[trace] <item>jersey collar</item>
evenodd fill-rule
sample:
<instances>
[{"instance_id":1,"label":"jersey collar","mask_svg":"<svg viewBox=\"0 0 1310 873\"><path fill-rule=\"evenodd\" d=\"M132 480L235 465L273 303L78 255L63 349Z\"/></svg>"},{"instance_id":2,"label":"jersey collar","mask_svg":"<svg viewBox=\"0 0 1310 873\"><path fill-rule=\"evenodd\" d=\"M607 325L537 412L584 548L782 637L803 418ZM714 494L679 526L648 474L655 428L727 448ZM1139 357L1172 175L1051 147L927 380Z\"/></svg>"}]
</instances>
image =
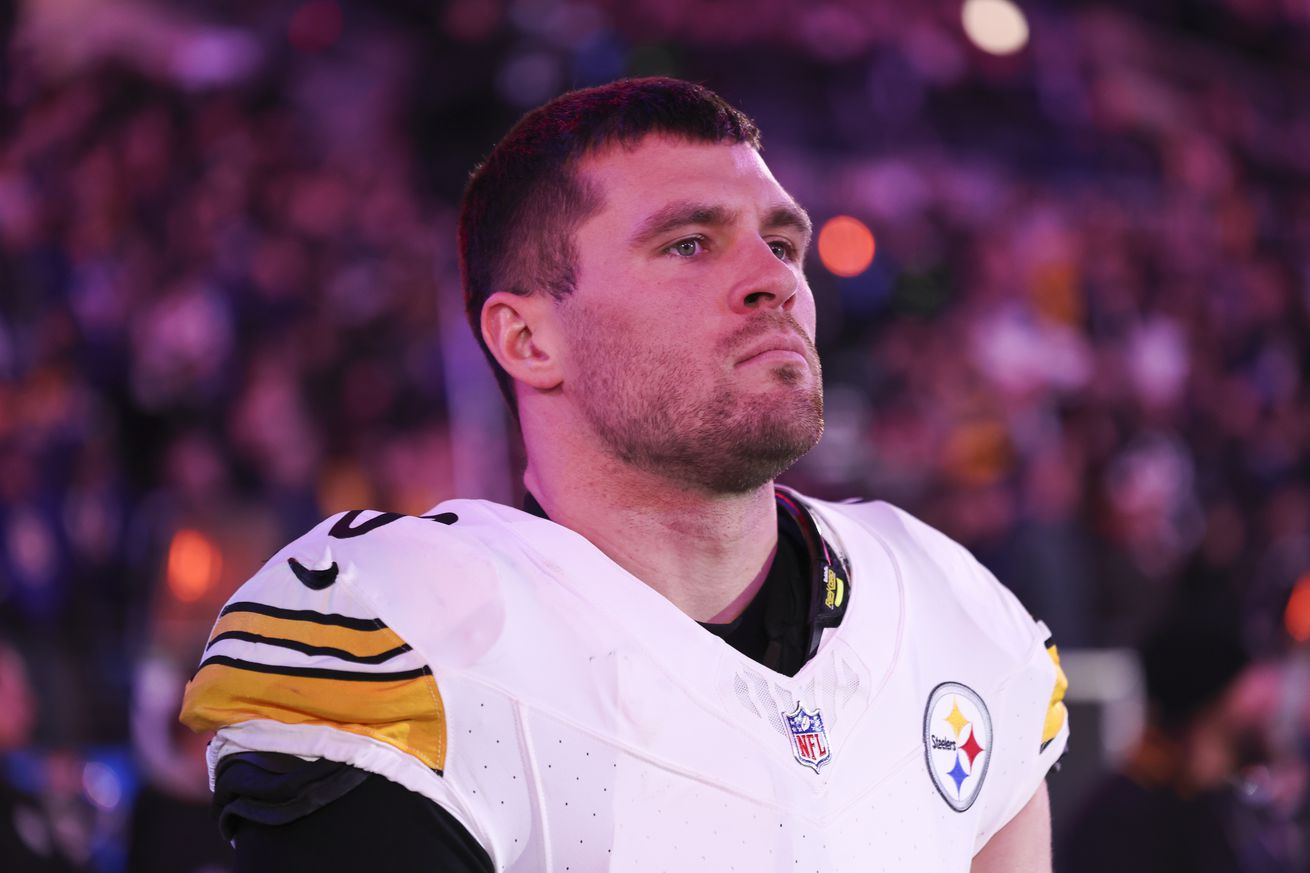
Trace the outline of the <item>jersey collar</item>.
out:
<instances>
[{"instance_id":1,"label":"jersey collar","mask_svg":"<svg viewBox=\"0 0 1310 873\"><path fill-rule=\"evenodd\" d=\"M844 617L850 598L850 571L846 556L825 533L817 515L811 511L800 493L776 484L774 490L779 513L780 528L789 521L800 534L807 558L808 612L801 619L799 640L791 643L792 647L799 645L800 651L791 653L788 659L784 653L774 652L772 660L779 663L784 659L793 661L801 655L799 665L809 661L817 651L824 629L837 627ZM549 521L549 516L531 492L525 492L522 508L527 513ZM765 586L756 597L764 596L769 586ZM771 644L770 651L778 647Z\"/></svg>"}]
</instances>

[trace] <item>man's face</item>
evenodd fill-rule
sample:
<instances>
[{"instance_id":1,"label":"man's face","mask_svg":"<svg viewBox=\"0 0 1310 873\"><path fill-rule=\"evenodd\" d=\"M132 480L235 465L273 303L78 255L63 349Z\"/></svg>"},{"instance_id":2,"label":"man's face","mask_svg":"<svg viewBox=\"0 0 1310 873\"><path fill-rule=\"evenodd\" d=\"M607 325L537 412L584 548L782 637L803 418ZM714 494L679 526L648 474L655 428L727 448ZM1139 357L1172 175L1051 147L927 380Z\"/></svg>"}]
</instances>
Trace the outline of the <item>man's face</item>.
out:
<instances>
[{"instance_id":1,"label":"man's face","mask_svg":"<svg viewBox=\"0 0 1310 873\"><path fill-rule=\"evenodd\" d=\"M767 483L812 447L823 431L820 363L814 347L815 304L801 267L809 236L809 222L750 145L700 144L651 135L632 149L615 146L585 160L578 171L600 191L604 205L575 232L578 267L576 290L559 304L560 325L566 340L563 389L611 454L629 465L710 493L743 493Z\"/></svg>"}]
</instances>

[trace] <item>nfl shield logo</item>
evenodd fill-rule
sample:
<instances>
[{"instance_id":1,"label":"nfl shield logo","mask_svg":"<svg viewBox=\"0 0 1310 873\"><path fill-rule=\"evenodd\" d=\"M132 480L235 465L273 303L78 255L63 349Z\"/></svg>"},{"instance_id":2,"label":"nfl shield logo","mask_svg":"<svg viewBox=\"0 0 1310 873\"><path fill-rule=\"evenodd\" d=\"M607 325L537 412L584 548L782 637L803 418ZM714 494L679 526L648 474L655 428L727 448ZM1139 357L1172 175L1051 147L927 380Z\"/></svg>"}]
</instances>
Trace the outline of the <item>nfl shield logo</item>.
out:
<instances>
[{"instance_id":1,"label":"nfl shield logo","mask_svg":"<svg viewBox=\"0 0 1310 873\"><path fill-rule=\"evenodd\" d=\"M831 750L821 714L818 710L805 711L798 700L793 713L783 713L789 730L792 749L795 758L799 763L812 768L817 775L821 766L831 760Z\"/></svg>"}]
</instances>

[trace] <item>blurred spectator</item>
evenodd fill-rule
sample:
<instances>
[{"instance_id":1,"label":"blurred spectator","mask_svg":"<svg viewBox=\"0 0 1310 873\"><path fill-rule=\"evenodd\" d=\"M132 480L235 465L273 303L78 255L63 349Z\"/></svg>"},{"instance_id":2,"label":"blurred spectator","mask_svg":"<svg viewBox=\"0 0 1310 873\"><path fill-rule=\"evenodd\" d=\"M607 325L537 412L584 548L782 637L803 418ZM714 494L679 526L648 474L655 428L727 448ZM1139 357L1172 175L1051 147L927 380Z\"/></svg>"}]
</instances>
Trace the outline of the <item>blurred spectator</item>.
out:
<instances>
[{"instance_id":1,"label":"blurred spectator","mask_svg":"<svg viewBox=\"0 0 1310 873\"><path fill-rule=\"evenodd\" d=\"M0 855L7 873L70 873L81 868L69 860L61 828L50 802L22 791L8 779L7 765L0 773ZM28 745L35 723L35 701L21 656L10 643L0 637L0 764L8 765L7 755Z\"/></svg>"},{"instance_id":2,"label":"blurred spectator","mask_svg":"<svg viewBox=\"0 0 1310 873\"><path fill-rule=\"evenodd\" d=\"M204 754L208 738L189 733L177 721L185 684L201 657L214 617L239 584L255 572L267 557L277 551L287 531L270 509L242 498L236 491L217 444L199 432L185 432L174 439L165 457L166 480L161 492L146 500L137 533L145 540L146 567L155 571L154 583L145 598L149 604L143 650L139 653L132 687L131 738L144 783L136 799L128 856L128 869L141 872L216 873L232 867L232 852L218 833L209 810L210 792Z\"/></svg>"},{"instance_id":3,"label":"blurred spectator","mask_svg":"<svg viewBox=\"0 0 1310 873\"><path fill-rule=\"evenodd\" d=\"M1057 868L1065 873L1170 873L1271 873L1296 869L1295 860L1305 861L1289 821L1305 789L1304 765L1294 757L1275 757L1276 722L1286 679L1284 668L1274 663L1253 664L1234 631L1213 619L1175 615L1150 634L1141 651L1150 708L1146 730L1124 765L1095 791L1057 847ZM1271 767L1281 770L1280 790L1292 795L1262 798L1258 808L1240 788L1242 775Z\"/></svg>"}]
</instances>

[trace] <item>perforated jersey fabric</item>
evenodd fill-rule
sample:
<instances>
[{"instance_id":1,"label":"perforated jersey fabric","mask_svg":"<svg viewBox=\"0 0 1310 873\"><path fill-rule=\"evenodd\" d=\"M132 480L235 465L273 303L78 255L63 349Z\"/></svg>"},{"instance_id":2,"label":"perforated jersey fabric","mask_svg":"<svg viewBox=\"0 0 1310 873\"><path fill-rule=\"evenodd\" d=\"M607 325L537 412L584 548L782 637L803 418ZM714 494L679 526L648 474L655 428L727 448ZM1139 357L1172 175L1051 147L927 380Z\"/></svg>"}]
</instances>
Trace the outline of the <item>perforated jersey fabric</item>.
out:
<instances>
[{"instance_id":1,"label":"perforated jersey fabric","mask_svg":"<svg viewBox=\"0 0 1310 873\"><path fill-rule=\"evenodd\" d=\"M967 871L973 856L1030 798L1067 743L1062 674L1045 628L959 545L887 503L835 504L802 500L847 558L851 598L841 626L825 630L816 653L793 677L774 673L731 648L571 530L517 510L484 501L446 501L422 518L360 511L332 517L273 557L225 606L186 697L182 720L197 730L218 730L209 750L210 772L228 754L263 751L339 761L385 777L440 804L483 846L499 871L542 870Z\"/></svg>"}]
</instances>

